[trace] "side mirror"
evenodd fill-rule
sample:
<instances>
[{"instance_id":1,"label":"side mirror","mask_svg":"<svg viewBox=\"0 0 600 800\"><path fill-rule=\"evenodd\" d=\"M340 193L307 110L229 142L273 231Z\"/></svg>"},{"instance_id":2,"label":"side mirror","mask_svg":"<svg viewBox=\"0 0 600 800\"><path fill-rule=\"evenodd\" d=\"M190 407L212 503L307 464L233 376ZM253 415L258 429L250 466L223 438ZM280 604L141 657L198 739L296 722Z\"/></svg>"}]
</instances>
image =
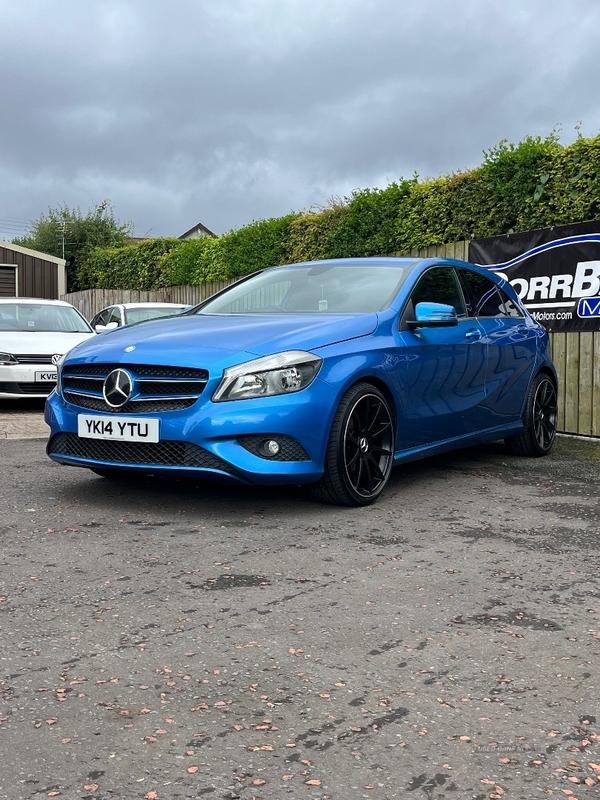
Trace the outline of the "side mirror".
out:
<instances>
[{"instance_id":1,"label":"side mirror","mask_svg":"<svg viewBox=\"0 0 600 800\"><path fill-rule=\"evenodd\" d=\"M407 321L407 326L412 330L419 328L431 328L450 327L457 326L458 320L456 309L450 305L437 303L421 302L416 305L415 312L415 319Z\"/></svg>"},{"instance_id":2,"label":"side mirror","mask_svg":"<svg viewBox=\"0 0 600 800\"><path fill-rule=\"evenodd\" d=\"M99 333L117 328L119 326L117 322L110 322L105 325L101 324L96 324L94 327L95 333Z\"/></svg>"}]
</instances>

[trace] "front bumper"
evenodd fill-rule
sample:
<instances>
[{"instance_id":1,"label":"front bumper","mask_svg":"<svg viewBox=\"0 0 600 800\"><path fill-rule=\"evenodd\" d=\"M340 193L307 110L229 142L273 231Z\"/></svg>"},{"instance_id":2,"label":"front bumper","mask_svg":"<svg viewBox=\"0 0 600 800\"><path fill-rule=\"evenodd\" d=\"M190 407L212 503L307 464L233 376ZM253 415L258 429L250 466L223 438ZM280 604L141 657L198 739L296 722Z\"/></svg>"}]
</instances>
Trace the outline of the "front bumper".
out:
<instances>
[{"instance_id":1,"label":"front bumper","mask_svg":"<svg viewBox=\"0 0 600 800\"><path fill-rule=\"evenodd\" d=\"M51 393L56 384L56 370L53 366L39 365L18 365L0 365L0 399L31 397L32 398L45 398Z\"/></svg>"},{"instance_id":2,"label":"front bumper","mask_svg":"<svg viewBox=\"0 0 600 800\"><path fill-rule=\"evenodd\" d=\"M47 447L48 456L59 463L90 468L117 468L130 472L211 477L235 483L268 485L309 483L318 480L323 472L324 456L331 423L332 410L337 406L335 390L331 385L317 378L308 388L300 392L275 397L214 403L203 394L190 408L169 412L127 414L131 420L158 419L160 434L158 443L118 441L78 436L78 414L102 413L71 405L54 391L47 400L45 417L51 431ZM276 455L267 455L263 444L270 439L276 440L281 448Z\"/></svg>"}]
</instances>

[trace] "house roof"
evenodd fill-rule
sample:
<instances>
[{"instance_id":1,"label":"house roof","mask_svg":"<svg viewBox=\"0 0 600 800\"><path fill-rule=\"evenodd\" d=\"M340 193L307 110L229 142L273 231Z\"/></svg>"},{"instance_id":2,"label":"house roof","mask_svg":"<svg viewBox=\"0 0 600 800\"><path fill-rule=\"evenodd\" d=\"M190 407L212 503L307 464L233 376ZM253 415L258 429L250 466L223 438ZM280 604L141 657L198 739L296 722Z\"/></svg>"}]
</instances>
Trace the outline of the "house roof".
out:
<instances>
[{"instance_id":1,"label":"house roof","mask_svg":"<svg viewBox=\"0 0 600 800\"><path fill-rule=\"evenodd\" d=\"M49 254L22 247L11 242L0 240L0 248L10 250L42 260L52 262L64 267L66 264L66 260Z\"/></svg>"},{"instance_id":2,"label":"house roof","mask_svg":"<svg viewBox=\"0 0 600 800\"><path fill-rule=\"evenodd\" d=\"M184 239L189 238L192 234L200 232L205 235L216 238L216 234L214 233L201 223L197 223L197 224L184 233L177 238Z\"/></svg>"}]
</instances>

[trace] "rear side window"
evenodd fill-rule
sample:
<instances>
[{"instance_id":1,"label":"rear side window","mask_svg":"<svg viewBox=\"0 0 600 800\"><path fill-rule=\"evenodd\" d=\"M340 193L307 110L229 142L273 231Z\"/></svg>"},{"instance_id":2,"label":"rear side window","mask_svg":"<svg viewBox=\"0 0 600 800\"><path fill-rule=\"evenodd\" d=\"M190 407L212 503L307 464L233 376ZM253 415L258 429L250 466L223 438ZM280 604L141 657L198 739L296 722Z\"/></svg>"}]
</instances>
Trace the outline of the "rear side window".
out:
<instances>
[{"instance_id":1,"label":"rear side window","mask_svg":"<svg viewBox=\"0 0 600 800\"><path fill-rule=\"evenodd\" d=\"M520 312L513 304L505 293L491 280L484 275L464 269L458 270L460 280L463 287L468 317L496 317L521 316Z\"/></svg>"},{"instance_id":2,"label":"rear side window","mask_svg":"<svg viewBox=\"0 0 600 800\"><path fill-rule=\"evenodd\" d=\"M517 317L522 317L524 316L521 309L509 297L500 287L496 287L501 299L500 311L502 316Z\"/></svg>"}]
</instances>

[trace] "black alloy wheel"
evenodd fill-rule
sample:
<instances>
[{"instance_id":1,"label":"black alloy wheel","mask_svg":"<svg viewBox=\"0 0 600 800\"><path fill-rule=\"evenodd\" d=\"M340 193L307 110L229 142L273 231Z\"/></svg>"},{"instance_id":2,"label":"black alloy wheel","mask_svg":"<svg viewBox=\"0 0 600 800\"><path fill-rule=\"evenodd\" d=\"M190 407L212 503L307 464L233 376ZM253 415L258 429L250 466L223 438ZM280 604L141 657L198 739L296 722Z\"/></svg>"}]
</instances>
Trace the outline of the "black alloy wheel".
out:
<instances>
[{"instance_id":1,"label":"black alloy wheel","mask_svg":"<svg viewBox=\"0 0 600 800\"><path fill-rule=\"evenodd\" d=\"M342 399L333 421L325 461L325 472L321 480L312 487L313 496L322 502L350 506L368 505L376 500L388 482L393 464L394 448L394 421L386 398L376 387L365 383L359 383L349 389Z\"/></svg>"},{"instance_id":2,"label":"black alloy wheel","mask_svg":"<svg viewBox=\"0 0 600 800\"><path fill-rule=\"evenodd\" d=\"M538 457L546 455L550 450L555 440L558 408L556 387L552 379L545 373L539 373L532 382L528 393L523 420L523 429L519 435L506 440L506 444L510 452L520 455Z\"/></svg>"}]
</instances>

